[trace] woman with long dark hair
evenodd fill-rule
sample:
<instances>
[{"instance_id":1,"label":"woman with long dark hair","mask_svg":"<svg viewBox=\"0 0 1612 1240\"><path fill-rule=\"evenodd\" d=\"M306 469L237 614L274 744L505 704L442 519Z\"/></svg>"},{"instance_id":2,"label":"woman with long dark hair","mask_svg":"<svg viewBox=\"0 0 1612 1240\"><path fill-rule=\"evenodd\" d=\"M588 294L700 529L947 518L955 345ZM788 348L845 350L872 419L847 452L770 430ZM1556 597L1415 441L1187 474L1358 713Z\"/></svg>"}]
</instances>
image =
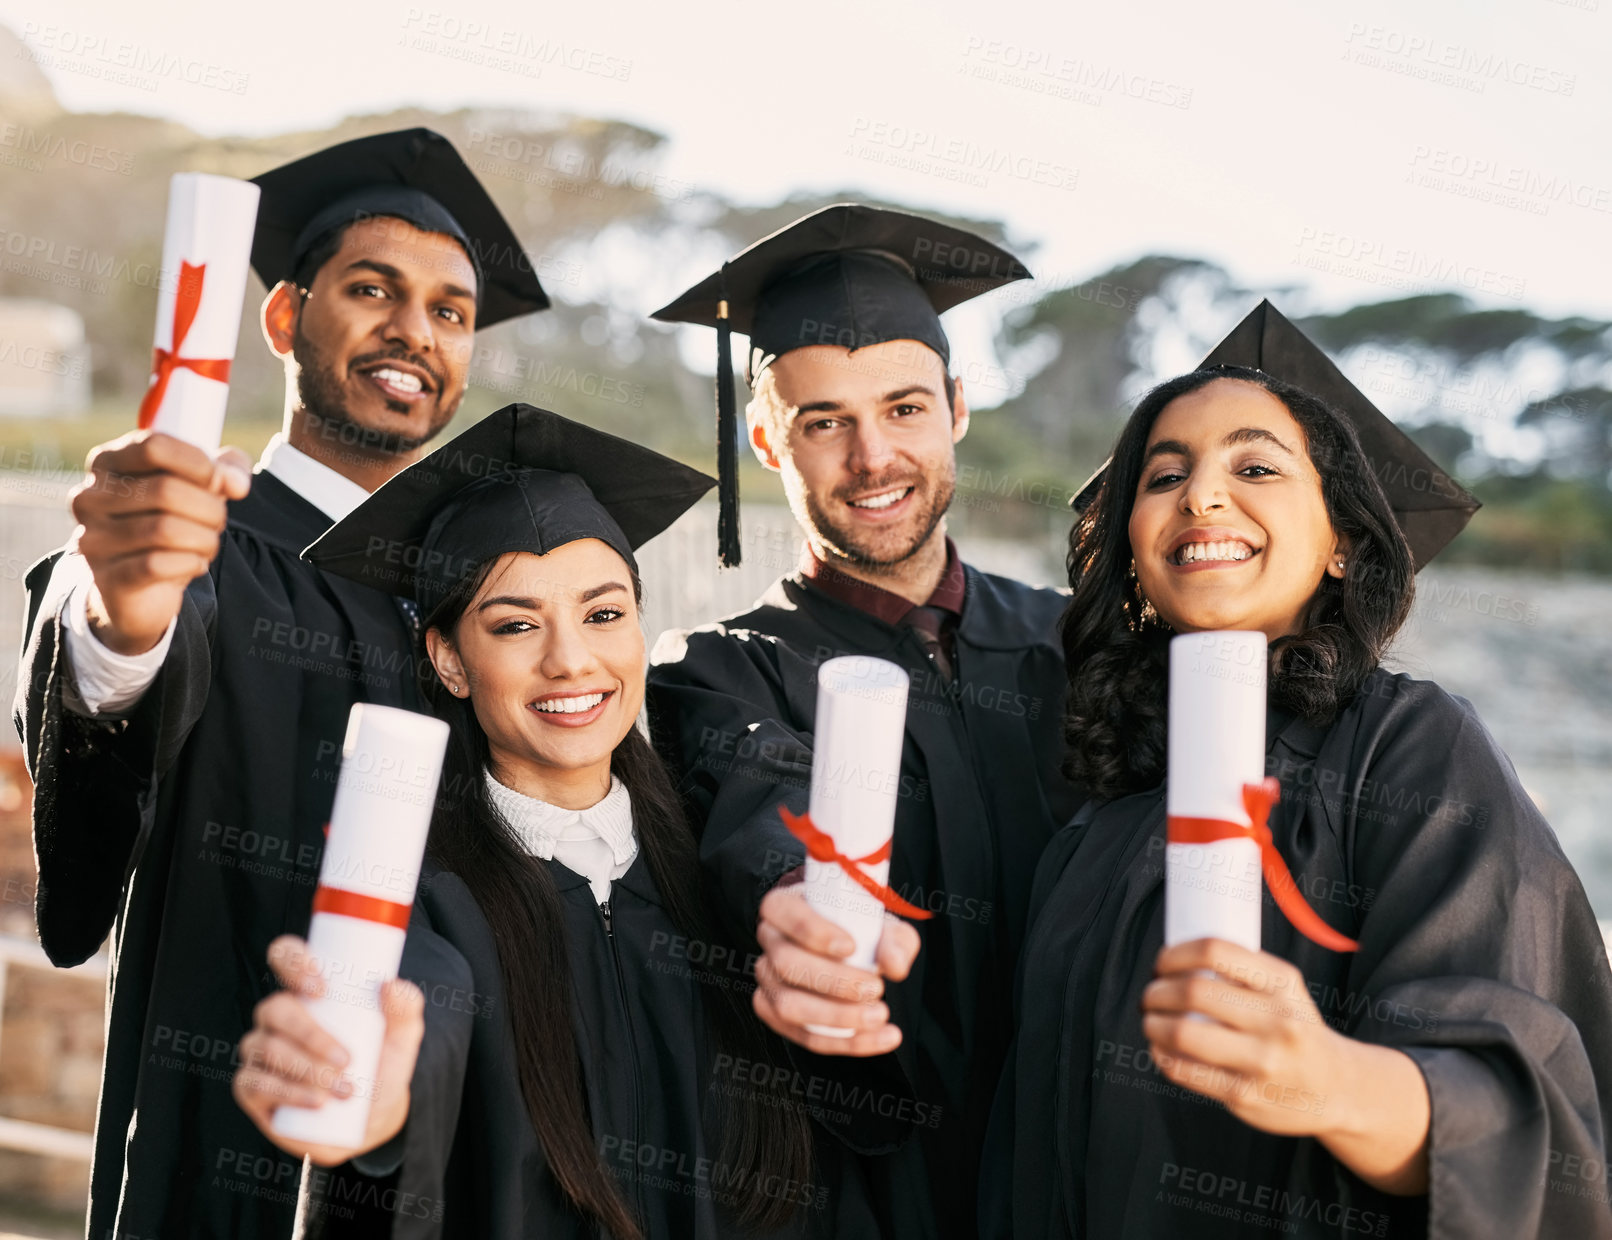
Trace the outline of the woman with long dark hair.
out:
<instances>
[{"instance_id":1,"label":"woman with long dark hair","mask_svg":"<svg viewBox=\"0 0 1612 1240\"><path fill-rule=\"evenodd\" d=\"M396 1178L399 1226L463 1237L571 1236L656 1237L870 1234L829 1145L817 1155L799 1090L751 1012L744 957L719 939L704 906L694 837L668 775L639 726L647 661L635 547L668 525L711 485L711 479L646 450L527 406L498 412L393 480L307 552L329 570L403 593L420 607L427 701L452 730L410 935L434 935L465 972L425 999L464 1011L420 1042L418 1067L398 1057L411 1087L387 1091L383 1061L367 1146L351 1163L361 1175ZM337 1082L340 1070L294 1000L263 1004L243 1047L242 1102L264 1128L275 1103L317 1104ZM332 1162L355 1151L312 1151Z\"/></svg>"},{"instance_id":2,"label":"woman with long dark hair","mask_svg":"<svg viewBox=\"0 0 1612 1240\"><path fill-rule=\"evenodd\" d=\"M1064 620L1070 772L1094 797L1044 854L1036 877L1014 1055L998 1096L985 1178L984 1232L994 1237L1293 1236L1581 1237L1611 1235L1604 1129L1612 1114L1612 975L1588 899L1555 839L1470 705L1428 682L1386 672L1379 663L1410 609L1415 565L1443 546L1460 522L1423 519L1459 490L1435 469L1393 509L1381 483L1420 452L1407 442L1377 460L1361 449L1362 426L1381 444L1392 427L1286 322L1270 310L1259 368L1219 365L1163 383L1140 402L1069 542L1071 598ZM1311 942L1266 898L1260 952L1210 938L1163 948L1168 641L1175 633L1261 630L1269 640L1267 772L1282 784L1268 827L1302 894L1329 929L1359 942L1350 953ZM1335 405L1273 375L1336 376Z\"/></svg>"}]
</instances>

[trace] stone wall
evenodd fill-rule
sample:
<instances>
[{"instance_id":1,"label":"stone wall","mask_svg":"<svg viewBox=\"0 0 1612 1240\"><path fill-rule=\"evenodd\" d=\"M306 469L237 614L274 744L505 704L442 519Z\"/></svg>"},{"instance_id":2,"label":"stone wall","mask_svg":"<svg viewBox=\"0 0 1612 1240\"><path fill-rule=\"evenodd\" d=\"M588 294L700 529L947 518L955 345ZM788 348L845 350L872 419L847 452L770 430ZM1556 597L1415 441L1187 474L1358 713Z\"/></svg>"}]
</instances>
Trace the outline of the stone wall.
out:
<instances>
[{"instance_id":1,"label":"stone wall","mask_svg":"<svg viewBox=\"0 0 1612 1240\"><path fill-rule=\"evenodd\" d=\"M93 1130L104 1046L104 979L54 970L39 953L32 963L9 962L4 967L3 1005L0 1009L0 1117L88 1133ZM35 875L30 826L31 790L19 749L13 745L0 749L0 934L29 945L36 942L32 909ZM27 1205L48 1210L83 1211L88 1189L88 1161L0 1149L0 1199L12 1207Z\"/></svg>"}]
</instances>

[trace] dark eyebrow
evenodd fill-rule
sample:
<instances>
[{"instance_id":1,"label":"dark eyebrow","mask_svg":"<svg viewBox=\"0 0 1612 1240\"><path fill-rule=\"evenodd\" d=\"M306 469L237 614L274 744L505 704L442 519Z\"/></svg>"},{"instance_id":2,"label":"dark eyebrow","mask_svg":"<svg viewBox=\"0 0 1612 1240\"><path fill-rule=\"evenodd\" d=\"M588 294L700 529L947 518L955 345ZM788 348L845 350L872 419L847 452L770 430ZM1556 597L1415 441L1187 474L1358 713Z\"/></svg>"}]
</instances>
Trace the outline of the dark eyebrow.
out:
<instances>
[{"instance_id":1,"label":"dark eyebrow","mask_svg":"<svg viewBox=\"0 0 1612 1240\"><path fill-rule=\"evenodd\" d=\"M887 393L879 399L881 404L891 404L915 394L924 394L932 398L936 395L933 389L923 384L915 384ZM820 412L831 413L843 411L844 407L843 403L831 400L825 400L804 404L798 407L797 416Z\"/></svg>"},{"instance_id":2,"label":"dark eyebrow","mask_svg":"<svg viewBox=\"0 0 1612 1240\"><path fill-rule=\"evenodd\" d=\"M1164 440L1152 445L1146 452L1144 458L1144 464L1158 456L1168 454L1176 454L1184 456L1191 456L1190 451L1183 442L1175 440Z\"/></svg>"},{"instance_id":3,"label":"dark eyebrow","mask_svg":"<svg viewBox=\"0 0 1612 1240\"><path fill-rule=\"evenodd\" d=\"M374 259L364 258L359 258L350 263L346 269L349 273L358 270L371 270L390 279L401 280L402 274L399 269L391 265Z\"/></svg>"},{"instance_id":4,"label":"dark eyebrow","mask_svg":"<svg viewBox=\"0 0 1612 1240\"><path fill-rule=\"evenodd\" d=\"M507 605L528 610L541 610L541 605L538 600L532 598L506 595L499 595L487 599L480 603L476 609L478 613L497 605Z\"/></svg>"},{"instance_id":5,"label":"dark eyebrow","mask_svg":"<svg viewBox=\"0 0 1612 1240\"><path fill-rule=\"evenodd\" d=\"M1233 431L1224 437L1221 443L1225 446L1259 442L1271 444L1290 456L1297 455L1273 433L1265 429L1256 427L1244 427Z\"/></svg>"},{"instance_id":6,"label":"dark eyebrow","mask_svg":"<svg viewBox=\"0 0 1612 1240\"><path fill-rule=\"evenodd\" d=\"M398 268L378 260L367 258L359 258L350 263L346 270L350 273L359 270L371 270L389 279L402 283L406 282L404 275ZM442 290L446 295L475 301L475 293L451 282L442 284Z\"/></svg>"},{"instance_id":7,"label":"dark eyebrow","mask_svg":"<svg viewBox=\"0 0 1612 1240\"><path fill-rule=\"evenodd\" d=\"M1297 455L1273 433L1265 429L1256 427L1243 427L1228 433L1220 442L1225 446L1259 442L1271 444L1290 456ZM1151 446L1145 454L1143 464L1160 455L1173 454L1191 457L1192 453L1186 444L1177 440L1163 440Z\"/></svg>"},{"instance_id":8,"label":"dark eyebrow","mask_svg":"<svg viewBox=\"0 0 1612 1240\"><path fill-rule=\"evenodd\" d=\"M484 600L476 609L478 613L496 605L507 605L528 610L541 610L541 602L535 598L507 595L499 595ZM627 588L624 584L612 581L594 587L582 593L579 597L579 602L586 603L606 594L614 592L626 592Z\"/></svg>"}]
</instances>

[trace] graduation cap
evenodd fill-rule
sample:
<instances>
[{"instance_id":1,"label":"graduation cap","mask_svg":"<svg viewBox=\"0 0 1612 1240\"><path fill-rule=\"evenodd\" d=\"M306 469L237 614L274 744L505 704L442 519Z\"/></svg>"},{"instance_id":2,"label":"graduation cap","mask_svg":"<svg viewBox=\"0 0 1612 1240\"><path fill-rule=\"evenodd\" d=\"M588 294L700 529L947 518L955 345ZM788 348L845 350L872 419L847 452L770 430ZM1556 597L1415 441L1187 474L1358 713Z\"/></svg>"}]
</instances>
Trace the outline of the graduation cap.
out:
<instances>
[{"instance_id":1,"label":"graduation cap","mask_svg":"<svg viewBox=\"0 0 1612 1240\"><path fill-rule=\"evenodd\" d=\"M425 231L446 234L462 245L478 273L478 329L550 306L528 255L478 179L446 138L428 128L415 128L360 138L330 147L252 178L262 191L251 257L253 267L268 287L294 278L298 267L316 245L334 229L358 220L378 216L399 218Z\"/></svg>"},{"instance_id":2,"label":"graduation cap","mask_svg":"<svg viewBox=\"0 0 1612 1240\"><path fill-rule=\"evenodd\" d=\"M595 537L615 549L636 573L635 549L666 529L716 483L711 477L647 448L530 405L514 403L490 415L389 480L303 552L303 558L329 572L417 601L427 616L459 579L480 563L514 550L542 554L571 541Z\"/></svg>"},{"instance_id":3,"label":"graduation cap","mask_svg":"<svg viewBox=\"0 0 1612 1240\"><path fill-rule=\"evenodd\" d=\"M720 478L719 553L726 566L740 563L737 486L737 414L733 389L730 332L748 334L751 344L747 376L752 383L776 357L797 348L823 344L854 349L895 340L913 340L928 346L949 364L949 346L938 315L978 295L1031 275L1017 257L972 232L903 212L852 204L836 204L813 212L757 242L723 264L721 268L651 316L660 321L690 323L717 328L718 473Z\"/></svg>"},{"instance_id":4,"label":"graduation cap","mask_svg":"<svg viewBox=\"0 0 1612 1240\"><path fill-rule=\"evenodd\" d=\"M1264 299L1202 361L1199 370L1231 365L1257 370L1318 397L1353 426L1370 469L1376 475L1411 550L1416 570L1424 566L1464 528L1481 502L1458 483L1349 381L1326 354ZM1090 505L1110 463L1105 462L1083 485L1070 504L1078 513Z\"/></svg>"}]
</instances>

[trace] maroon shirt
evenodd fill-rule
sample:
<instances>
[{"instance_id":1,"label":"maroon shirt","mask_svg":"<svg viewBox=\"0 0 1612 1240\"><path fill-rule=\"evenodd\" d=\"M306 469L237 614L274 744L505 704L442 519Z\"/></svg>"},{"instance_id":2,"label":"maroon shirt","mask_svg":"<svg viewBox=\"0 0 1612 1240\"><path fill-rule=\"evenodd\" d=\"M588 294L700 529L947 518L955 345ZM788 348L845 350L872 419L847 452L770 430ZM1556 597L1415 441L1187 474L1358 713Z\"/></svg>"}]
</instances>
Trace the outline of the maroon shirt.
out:
<instances>
[{"instance_id":1,"label":"maroon shirt","mask_svg":"<svg viewBox=\"0 0 1612 1240\"><path fill-rule=\"evenodd\" d=\"M828 595L893 626L900 626L915 604L899 595L851 576L821 560L807 542L799 570L803 578ZM937 587L926 602L926 606L943 609L950 614L948 627L953 626L960 617L965 598L966 576L952 539L946 538L946 564Z\"/></svg>"}]
</instances>

